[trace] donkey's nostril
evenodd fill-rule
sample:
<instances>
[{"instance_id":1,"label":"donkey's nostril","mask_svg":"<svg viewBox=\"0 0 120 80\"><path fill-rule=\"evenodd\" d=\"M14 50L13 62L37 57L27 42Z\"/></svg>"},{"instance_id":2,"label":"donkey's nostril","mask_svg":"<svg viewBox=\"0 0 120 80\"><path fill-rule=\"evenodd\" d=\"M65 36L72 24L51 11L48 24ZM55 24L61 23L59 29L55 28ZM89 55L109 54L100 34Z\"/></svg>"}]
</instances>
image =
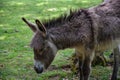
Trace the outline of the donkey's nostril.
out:
<instances>
[{"instance_id":1,"label":"donkey's nostril","mask_svg":"<svg viewBox=\"0 0 120 80\"><path fill-rule=\"evenodd\" d=\"M39 74L43 72L43 67L38 67L40 68L34 67L35 71Z\"/></svg>"}]
</instances>

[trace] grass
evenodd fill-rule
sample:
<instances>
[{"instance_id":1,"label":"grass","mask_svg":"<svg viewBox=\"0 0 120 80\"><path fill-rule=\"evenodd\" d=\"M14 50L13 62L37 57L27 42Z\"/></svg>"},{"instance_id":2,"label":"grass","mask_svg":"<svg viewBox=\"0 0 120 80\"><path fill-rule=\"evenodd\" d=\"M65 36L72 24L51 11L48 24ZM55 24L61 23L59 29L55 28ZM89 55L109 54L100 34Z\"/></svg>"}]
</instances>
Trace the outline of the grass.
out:
<instances>
[{"instance_id":1,"label":"grass","mask_svg":"<svg viewBox=\"0 0 120 80\"><path fill-rule=\"evenodd\" d=\"M63 51L59 51L52 65L54 65L58 67L58 69L49 71L49 70L40 75L36 74L33 68L33 54L32 50L29 46L30 41L33 34L31 30L27 27L21 19L21 17L25 17L31 21L32 21L33 23L36 18L41 20L54 18L57 17L65 12L69 12L69 9L73 9L86 8L97 5L98 4L102 1L100 0L0 0L0 80L48 80L53 76L59 76L59 78L55 78L58 80L62 80L66 78L70 78L68 79L71 80L71 76L75 76L72 74L73 73L68 71L68 72L64 70L59 68L60 66L65 65L70 62L66 59L73 53L73 50L67 49ZM110 74L111 69L110 68L102 67L96 67L92 69L94 70L93 71L91 76L91 80L95 77L98 80L108 80L108 78Z\"/></svg>"}]
</instances>

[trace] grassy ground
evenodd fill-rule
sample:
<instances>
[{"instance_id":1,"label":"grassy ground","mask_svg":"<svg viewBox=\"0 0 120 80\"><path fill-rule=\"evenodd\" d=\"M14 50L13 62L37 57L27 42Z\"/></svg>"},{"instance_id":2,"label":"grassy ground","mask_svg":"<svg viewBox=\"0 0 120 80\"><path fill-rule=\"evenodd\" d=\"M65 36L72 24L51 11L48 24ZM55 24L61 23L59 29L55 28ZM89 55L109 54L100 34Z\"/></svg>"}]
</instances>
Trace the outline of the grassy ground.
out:
<instances>
[{"instance_id":1,"label":"grassy ground","mask_svg":"<svg viewBox=\"0 0 120 80\"><path fill-rule=\"evenodd\" d=\"M33 68L33 54L32 50L29 46L30 41L33 34L31 30L22 22L21 17L25 17L33 22L36 18L41 20L46 19L53 18L58 16L65 12L68 13L70 8L75 9L82 8L86 8L97 5L98 4L102 1L100 0L0 0L0 80L66 80L67 78L70 80L74 80L72 79L75 75L71 74L73 73L68 69L66 68L62 68L60 67L67 64L65 63L69 63L68 57L73 53L73 50L68 49L63 51L59 51L54 61L50 67L50 69L40 75L36 74ZM96 67L94 67L92 72L91 79L92 80L108 80L109 76L110 76L111 68L110 68L98 66Z\"/></svg>"}]
</instances>

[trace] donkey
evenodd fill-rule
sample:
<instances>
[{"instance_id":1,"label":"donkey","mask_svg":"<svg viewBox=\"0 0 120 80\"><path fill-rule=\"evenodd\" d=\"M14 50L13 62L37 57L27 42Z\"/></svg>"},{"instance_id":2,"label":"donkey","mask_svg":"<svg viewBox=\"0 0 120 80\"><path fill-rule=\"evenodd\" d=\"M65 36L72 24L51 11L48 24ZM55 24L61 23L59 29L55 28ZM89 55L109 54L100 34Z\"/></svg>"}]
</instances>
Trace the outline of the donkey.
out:
<instances>
[{"instance_id":1,"label":"donkey","mask_svg":"<svg viewBox=\"0 0 120 80\"><path fill-rule=\"evenodd\" d=\"M68 15L66 14L56 19L49 20L43 23L37 19L35 20L35 24L30 22L24 18L22 18L25 23L29 26L34 33L34 36L31 42L31 47L33 48L34 54L34 68L37 73L41 73L46 69L47 69L53 60L58 50L69 48L75 48L75 52L79 60L79 64L80 80L89 80L89 77L91 69L91 63L95 54L96 51L102 51L102 52L108 49L115 49L120 43L120 0L110 0L109 2L100 4L100 5L90 8L86 9L82 9L74 11L70 11L70 14ZM115 79L110 79L113 80L117 80Z\"/></svg>"}]
</instances>

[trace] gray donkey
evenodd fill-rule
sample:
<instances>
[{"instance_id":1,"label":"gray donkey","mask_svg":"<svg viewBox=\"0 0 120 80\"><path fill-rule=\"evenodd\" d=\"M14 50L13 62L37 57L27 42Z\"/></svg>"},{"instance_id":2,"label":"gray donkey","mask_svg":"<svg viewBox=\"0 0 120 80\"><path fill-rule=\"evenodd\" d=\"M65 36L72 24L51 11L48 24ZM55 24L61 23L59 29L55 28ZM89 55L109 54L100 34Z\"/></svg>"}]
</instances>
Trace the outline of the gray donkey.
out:
<instances>
[{"instance_id":1,"label":"gray donkey","mask_svg":"<svg viewBox=\"0 0 120 80\"><path fill-rule=\"evenodd\" d=\"M43 69L47 69L48 67L54 59L55 56L58 50L69 48L75 48L75 52L77 56L78 59L79 57L79 64L80 80L89 80L89 78L91 67L91 63L95 54L96 51L102 51L102 52L108 49L115 49L113 50L117 53L119 53L119 49L117 49L117 47L120 43L120 0L111 0L107 2L105 2L103 3L95 7L94 7L87 9L82 9L74 11L70 11L70 13L69 15L65 14L65 15L58 17L60 18L50 20L46 22L42 22L38 20L35 20L35 24L32 23L28 21L24 18L22 18L25 23L30 27L35 34L31 42L31 47L33 48L34 54L34 68L37 73L41 73L45 70ZM113 76L111 80L116 80L116 74ZM115 74L117 70L116 70L118 66L113 70L115 70L114 72Z\"/></svg>"}]
</instances>

